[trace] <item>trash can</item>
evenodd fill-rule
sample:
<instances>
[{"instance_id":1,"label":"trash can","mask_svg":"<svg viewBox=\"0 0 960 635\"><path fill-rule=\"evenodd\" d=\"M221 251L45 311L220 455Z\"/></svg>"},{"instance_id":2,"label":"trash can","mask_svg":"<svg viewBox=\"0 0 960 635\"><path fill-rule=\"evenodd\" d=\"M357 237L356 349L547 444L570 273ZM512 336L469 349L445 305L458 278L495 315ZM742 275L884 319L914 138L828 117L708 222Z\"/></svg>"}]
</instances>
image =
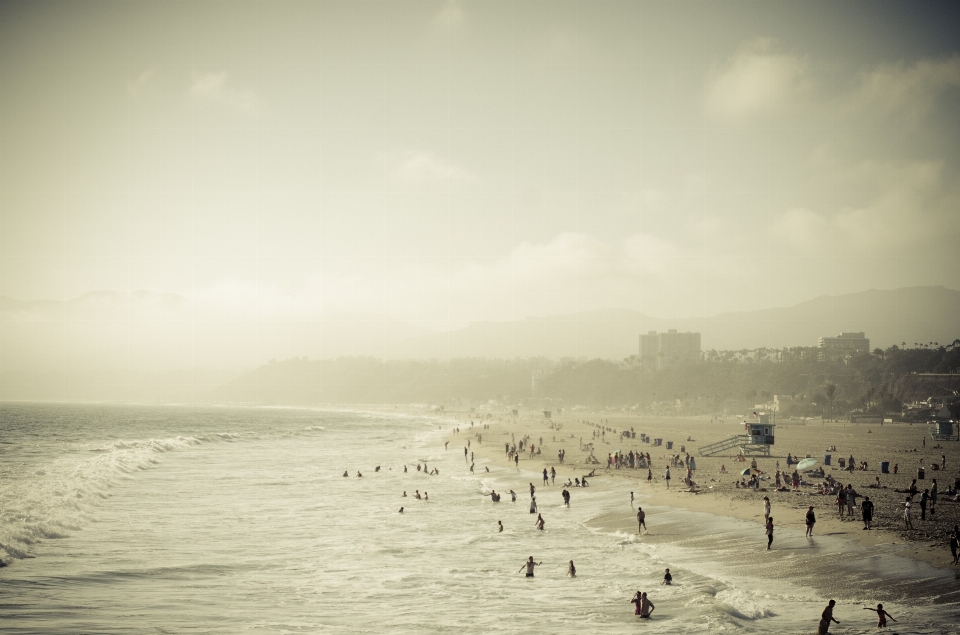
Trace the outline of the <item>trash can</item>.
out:
<instances>
[{"instance_id":1,"label":"trash can","mask_svg":"<svg viewBox=\"0 0 960 635\"><path fill-rule=\"evenodd\" d=\"M631 438L636 438L636 432L631 432Z\"/></svg>"},{"instance_id":2,"label":"trash can","mask_svg":"<svg viewBox=\"0 0 960 635\"><path fill-rule=\"evenodd\" d=\"M846 467L845 462L846 464L846 459L842 458L839 458L838 461L839 467L842 469Z\"/></svg>"},{"instance_id":3,"label":"trash can","mask_svg":"<svg viewBox=\"0 0 960 635\"><path fill-rule=\"evenodd\" d=\"M658 446L662 445L663 440L661 439L663 438L658 438L654 439L654 445Z\"/></svg>"},{"instance_id":4,"label":"trash can","mask_svg":"<svg viewBox=\"0 0 960 635\"><path fill-rule=\"evenodd\" d=\"M825 454L823 458L823 464L826 466L830 466L831 464L832 455L830 454Z\"/></svg>"},{"instance_id":5,"label":"trash can","mask_svg":"<svg viewBox=\"0 0 960 635\"><path fill-rule=\"evenodd\" d=\"M882 461L880 465L881 467L881 473L886 474L890 473L889 472L889 465L890 465L888 461Z\"/></svg>"},{"instance_id":6,"label":"trash can","mask_svg":"<svg viewBox=\"0 0 960 635\"><path fill-rule=\"evenodd\" d=\"M673 447L673 442L671 441L667 441L666 445L667 449L672 449Z\"/></svg>"},{"instance_id":7,"label":"trash can","mask_svg":"<svg viewBox=\"0 0 960 635\"><path fill-rule=\"evenodd\" d=\"M922 468L918 468L917 473L917 479L920 480L925 480L925 472L924 468L920 467Z\"/></svg>"},{"instance_id":8,"label":"trash can","mask_svg":"<svg viewBox=\"0 0 960 635\"><path fill-rule=\"evenodd\" d=\"M681 453L685 453L686 452L685 447L685 445L681 445L680 449Z\"/></svg>"},{"instance_id":9,"label":"trash can","mask_svg":"<svg viewBox=\"0 0 960 635\"><path fill-rule=\"evenodd\" d=\"M955 478L954 489L956 490L960 490L960 478Z\"/></svg>"}]
</instances>

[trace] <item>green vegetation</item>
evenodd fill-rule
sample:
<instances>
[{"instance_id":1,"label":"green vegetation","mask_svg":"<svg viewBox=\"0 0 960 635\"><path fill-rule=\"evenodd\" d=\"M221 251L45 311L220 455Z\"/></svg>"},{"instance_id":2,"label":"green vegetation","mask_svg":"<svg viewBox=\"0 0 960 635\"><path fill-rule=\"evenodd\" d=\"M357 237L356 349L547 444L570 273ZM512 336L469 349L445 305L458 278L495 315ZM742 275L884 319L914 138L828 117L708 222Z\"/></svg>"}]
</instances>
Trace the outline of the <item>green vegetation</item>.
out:
<instances>
[{"instance_id":1,"label":"green vegetation","mask_svg":"<svg viewBox=\"0 0 960 635\"><path fill-rule=\"evenodd\" d=\"M551 403L564 406L613 407L660 414L747 413L757 405L769 403L777 394L783 415L843 417L851 413L898 414L905 403L951 393L960 387L960 377L923 377L921 373L957 373L960 369L960 339L945 347L934 343L907 348L895 346L845 358L821 360L817 348L705 352L703 362L647 373L632 358L619 362L603 360L553 361L543 358L505 360L491 359L461 359L446 361L383 361L370 358L343 358L315 361L296 359L266 365L215 392L213 398L222 401L289 404L346 403L422 403L444 405L494 403L505 405Z\"/></svg>"}]
</instances>

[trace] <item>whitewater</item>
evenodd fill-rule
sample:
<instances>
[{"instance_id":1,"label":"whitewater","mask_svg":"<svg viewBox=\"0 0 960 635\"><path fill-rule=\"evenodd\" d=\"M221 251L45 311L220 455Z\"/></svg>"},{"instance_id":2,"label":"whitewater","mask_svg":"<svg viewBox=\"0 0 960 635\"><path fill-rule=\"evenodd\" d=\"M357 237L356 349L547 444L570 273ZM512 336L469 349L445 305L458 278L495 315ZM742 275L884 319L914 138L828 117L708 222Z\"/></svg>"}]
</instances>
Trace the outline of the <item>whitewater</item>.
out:
<instances>
[{"instance_id":1,"label":"whitewater","mask_svg":"<svg viewBox=\"0 0 960 635\"><path fill-rule=\"evenodd\" d=\"M740 537L756 530L740 520L651 507L647 519L656 542L629 531L609 529L605 518L634 515L624 488L593 478L590 488L572 489L571 507L564 507L558 483L578 473L558 465L557 486L542 486L540 462L514 469L478 462L471 474L461 446L474 436L460 434L446 451L443 445L455 423L431 417L352 411L264 408L0 404L0 609L1 628L8 633L364 633L541 632L553 635L589 632L689 633L697 630L776 633L812 633L827 599L809 571L744 565L737 551ZM944 573L917 564L908 571L897 563L863 573L876 577L876 597L867 597L861 584L847 597L839 597L837 633L875 632L864 606L884 600L885 590L935 579L942 586ZM921 599L897 604L895 633L952 633L955 628L956 604ZM647 591L656 607L653 620L639 622L629 601L637 590ZM547 529L538 532L528 510L530 482L534 483ZM824 538L823 559L850 553L849 545ZM530 555L543 563L532 580L518 571ZM665 568L670 566L676 585L659 586ZM577 578L565 576L570 559L576 563ZM502 503L491 502L490 491L504 493ZM415 468L425 465L440 472L432 476ZM788 546L793 537L786 532L777 538ZM490 430L488 443L498 443L497 430ZM417 489L430 500L415 500Z\"/></svg>"}]
</instances>

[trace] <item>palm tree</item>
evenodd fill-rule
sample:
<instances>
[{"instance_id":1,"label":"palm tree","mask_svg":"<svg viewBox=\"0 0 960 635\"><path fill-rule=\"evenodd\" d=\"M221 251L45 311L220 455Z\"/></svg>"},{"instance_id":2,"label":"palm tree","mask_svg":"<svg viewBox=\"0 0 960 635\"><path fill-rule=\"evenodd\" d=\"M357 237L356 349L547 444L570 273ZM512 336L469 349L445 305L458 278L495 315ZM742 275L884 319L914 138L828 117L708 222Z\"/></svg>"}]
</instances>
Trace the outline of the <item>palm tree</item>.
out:
<instances>
[{"instance_id":1,"label":"palm tree","mask_svg":"<svg viewBox=\"0 0 960 635\"><path fill-rule=\"evenodd\" d=\"M830 418L833 419L833 407L834 399L836 391L836 385L832 383L828 383L825 387L825 391L830 405Z\"/></svg>"}]
</instances>

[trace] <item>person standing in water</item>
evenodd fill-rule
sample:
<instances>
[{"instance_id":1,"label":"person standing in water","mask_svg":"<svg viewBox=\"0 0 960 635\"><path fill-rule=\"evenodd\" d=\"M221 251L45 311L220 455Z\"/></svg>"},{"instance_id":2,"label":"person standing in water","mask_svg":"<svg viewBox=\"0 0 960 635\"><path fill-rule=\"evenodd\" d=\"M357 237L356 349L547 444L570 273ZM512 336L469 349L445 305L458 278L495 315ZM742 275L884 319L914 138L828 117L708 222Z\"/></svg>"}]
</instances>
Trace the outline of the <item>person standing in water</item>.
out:
<instances>
[{"instance_id":1,"label":"person standing in water","mask_svg":"<svg viewBox=\"0 0 960 635\"><path fill-rule=\"evenodd\" d=\"M534 562L533 557L529 556L528 560L520 569L521 573L525 567L526 569L526 577L534 577L534 570L535 566L540 566L543 562Z\"/></svg>"},{"instance_id":2,"label":"person standing in water","mask_svg":"<svg viewBox=\"0 0 960 635\"><path fill-rule=\"evenodd\" d=\"M504 528L502 524L502 521L498 520L498 533L502 533L504 530Z\"/></svg>"},{"instance_id":3,"label":"person standing in water","mask_svg":"<svg viewBox=\"0 0 960 635\"><path fill-rule=\"evenodd\" d=\"M864 607L863 611L865 610L877 613L878 617L878 622L877 627L882 628L887 626L886 618L888 617L895 622L898 621L894 618L884 610L882 604L878 604L875 609Z\"/></svg>"},{"instance_id":4,"label":"person standing in water","mask_svg":"<svg viewBox=\"0 0 960 635\"><path fill-rule=\"evenodd\" d=\"M638 507L637 517L638 525L638 533L642 534L646 533L647 529L645 522L645 513L642 509L642 507Z\"/></svg>"},{"instance_id":5,"label":"person standing in water","mask_svg":"<svg viewBox=\"0 0 960 635\"><path fill-rule=\"evenodd\" d=\"M641 607L643 596L642 592L638 590L635 595L631 598L630 603L635 604L635 611L634 615L639 616L641 612Z\"/></svg>"},{"instance_id":6,"label":"person standing in water","mask_svg":"<svg viewBox=\"0 0 960 635\"><path fill-rule=\"evenodd\" d=\"M666 568L663 580L661 584L664 585L672 585L672 576L669 568Z\"/></svg>"},{"instance_id":7,"label":"person standing in water","mask_svg":"<svg viewBox=\"0 0 960 635\"><path fill-rule=\"evenodd\" d=\"M806 537L812 538L812 533L813 529L816 519L813 506L809 506L805 516L806 533Z\"/></svg>"},{"instance_id":8,"label":"person standing in water","mask_svg":"<svg viewBox=\"0 0 960 635\"><path fill-rule=\"evenodd\" d=\"M655 607L653 603L647 598L647 593L645 592L641 594L640 615L641 618L650 618Z\"/></svg>"},{"instance_id":9,"label":"person standing in water","mask_svg":"<svg viewBox=\"0 0 960 635\"><path fill-rule=\"evenodd\" d=\"M542 519L542 515L538 513L538 517L536 521L535 522L535 527L539 530L543 531L545 523L543 517Z\"/></svg>"},{"instance_id":10,"label":"person standing in water","mask_svg":"<svg viewBox=\"0 0 960 635\"><path fill-rule=\"evenodd\" d=\"M766 532L768 544L767 545L767 550L770 550L773 540L774 527L773 520L773 516L768 516L766 522Z\"/></svg>"},{"instance_id":11,"label":"person standing in water","mask_svg":"<svg viewBox=\"0 0 960 635\"><path fill-rule=\"evenodd\" d=\"M833 617L833 611L836 604L835 600L831 599L823 611L821 617L818 627L817 635L828 635L828 630L831 622L839 624L839 621Z\"/></svg>"},{"instance_id":12,"label":"person standing in water","mask_svg":"<svg viewBox=\"0 0 960 635\"><path fill-rule=\"evenodd\" d=\"M576 569L572 560L570 560L569 563L567 575L569 577L575 578L576 576Z\"/></svg>"},{"instance_id":13,"label":"person standing in water","mask_svg":"<svg viewBox=\"0 0 960 635\"><path fill-rule=\"evenodd\" d=\"M537 507L536 498L532 496L530 504L529 513L534 514L532 513L537 513Z\"/></svg>"}]
</instances>

